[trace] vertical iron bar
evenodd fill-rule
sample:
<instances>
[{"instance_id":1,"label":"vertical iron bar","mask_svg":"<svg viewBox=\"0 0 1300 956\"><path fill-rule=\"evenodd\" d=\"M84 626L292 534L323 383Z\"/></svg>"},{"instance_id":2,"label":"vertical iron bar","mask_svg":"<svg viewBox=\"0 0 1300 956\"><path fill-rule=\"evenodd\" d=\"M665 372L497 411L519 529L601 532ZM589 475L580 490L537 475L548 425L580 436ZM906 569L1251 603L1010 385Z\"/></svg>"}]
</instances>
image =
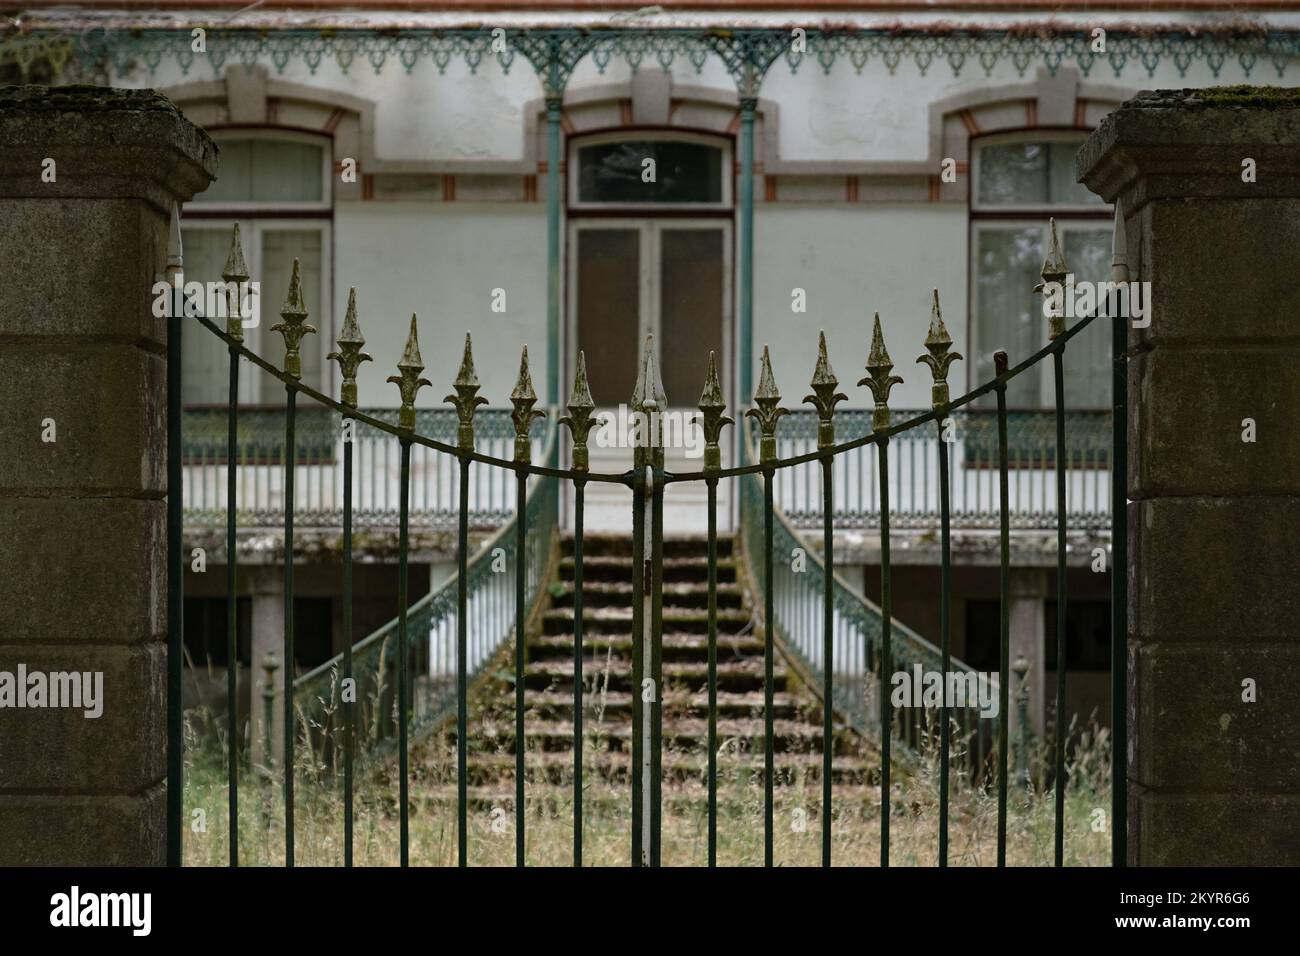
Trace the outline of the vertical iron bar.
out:
<instances>
[{"instance_id":1,"label":"vertical iron bar","mask_svg":"<svg viewBox=\"0 0 1300 956\"><path fill-rule=\"evenodd\" d=\"M831 829L833 738L833 684L834 616L833 497L833 455L828 452L821 462L823 482L823 646L823 751L822 774L822 862L825 867L831 866Z\"/></svg>"},{"instance_id":2,"label":"vertical iron bar","mask_svg":"<svg viewBox=\"0 0 1300 956\"><path fill-rule=\"evenodd\" d=\"M410 704L409 639L407 623L408 605L409 495L411 442L403 436L400 440L399 519L399 565L398 574L399 632L398 692L399 702L399 769L400 865L406 868L409 864L409 768L408 737Z\"/></svg>"},{"instance_id":3,"label":"vertical iron bar","mask_svg":"<svg viewBox=\"0 0 1300 956\"><path fill-rule=\"evenodd\" d=\"M1112 594L1111 640L1112 748L1112 867L1127 867L1127 645L1128 623L1127 538L1127 420L1128 387L1126 365L1127 332L1123 310L1117 310L1112 332L1113 378L1111 493L1112 548L1110 569ZM1117 228L1124 229L1122 218Z\"/></svg>"},{"instance_id":4,"label":"vertical iron bar","mask_svg":"<svg viewBox=\"0 0 1300 956\"><path fill-rule=\"evenodd\" d=\"M717 580L717 477L707 477L706 481L708 497L708 754L708 866L716 867L717 818Z\"/></svg>"},{"instance_id":5,"label":"vertical iron bar","mask_svg":"<svg viewBox=\"0 0 1300 956\"><path fill-rule=\"evenodd\" d=\"M774 649L774 582L773 559L774 513L773 500L774 469L768 466L764 471L764 661L764 858L766 867L773 867L774 845L774 740L773 717Z\"/></svg>"},{"instance_id":6,"label":"vertical iron bar","mask_svg":"<svg viewBox=\"0 0 1300 956\"><path fill-rule=\"evenodd\" d=\"M515 739L516 761L515 797L516 839L516 867L525 866L525 723L524 718L525 698L524 694L526 649L525 618L527 561L527 522L526 518L527 472L523 467L516 470L516 544L515 553L516 569L515 646Z\"/></svg>"},{"instance_id":7,"label":"vertical iron bar","mask_svg":"<svg viewBox=\"0 0 1300 956\"><path fill-rule=\"evenodd\" d=\"M584 567L583 549L585 480L578 477L574 484L574 687L573 695L574 721L573 737L574 759L573 856L574 866L580 868L582 864L583 813L582 808L583 778L583 709Z\"/></svg>"},{"instance_id":8,"label":"vertical iron bar","mask_svg":"<svg viewBox=\"0 0 1300 956\"><path fill-rule=\"evenodd\" d=\"M662 638L663 625L662 612L663 520L664 472L661 459L653 467L653 489L651 519L652 544L650 573L651 599L651 674L653 698L651 702L651 805L650 848L651 866L659 867L661 860L662 772L662 717L663 705ZM655 457L662 458L661 452Z\"/></svg>"},{"instance_id":9,"label":"vertical iron bar","mask_svg":"<svg viewBox=\"0 0 1300 956\"><path fill-rule=\"evenodd\" d=\"M286 403L285 446L283 450L285 476L284 615L284 690L283 723L285 826L285 858L287 867L294 866L294 715L293 711L294 647L294 506L296 455L296 388L292 379L286 382Z\"/></svg>"},{"instance_id":10,"label":"vertical iron bar","mask_svg":"<svg viewBox=\"0 0 1300 956\"><path fill-rule=\"evenodd\" d=\"M948 448L944 438L944 419L937 420L939 467L941 533L941 595L940 618L941 640L941 672L944 676L945 688L941 704L940 753L939 861L940 868L948 866L948 827L951 736L949 704L946 685L951 667L950 604L951 580L949 472Z\"/></svg>"},{"instance_id":11,"label":"vertical iron bar","mask_svg":"<svg viewBox=\"0 0 1300 956\"><path fill-rule=\"evenodd\" d=\"M183 551L183 518L182 421L181 390L183 310L181 296L178 292L174 297L168 330L167 405L168 462L167 529L168 639L167 676L167 858L169 866L180 867L182 860L183 774L183 728L182 697L184 556Z\"/></svg>"},{"instance_id":12,"label":"vertical iron bar","mask_svg":"<svg viewBox=\"0 0 1300 956\"><path fill-rule=\"evenodd\" d=\"M1006 861L1007 786L1008 780L1009 697L1009 571L1008 459L1006 392L1005 381L999 381L996 389L997 401L999 451L1000 539L1000 641L998 755L998 816L997 865L1004 868ZM1007 360L1005 352L997 352L994 357L998 376L1006 374Z\"/></svg>"},{"instance_id":13,"label":"vertical iron bar","mask_svg":"<svg viewBox=\"0 0 1300 956\"><path fill-rule=\"evenodd\" d=\"M630 691L632 710L632 758L631 865L637 867L646 865L642 838L643 810L642 804L643 710L640 698L642 677L644 673L643 645L645 580L644 568L645 558L645 479L643 467L635 467L632 479L633 502L632 633L632 677Z\"/></svg>"},{"instance_id":14,"label":"vertical iron bar","mask_svg":"<svg viewBox=\"0 0 1300 956\"><path fill-rule=\"evenodd\" d=\"M352 513L353 458L356 421L352 420L352 427L344 444L343 505L343 592L344 684L352 688L353 701L342 701L344 721L344 839L345 866L353 866L353 828L354 794L353 765L355 742L355 716L357 700L353 664L353 594Z\"/></svg>"},{"instance_id":15,"label":"vertical iron bar","mask_svg":"<svg viewBox=\"0 0 1300 956\"><path fill-rule=\"evenodd\" d=\"M237 558L236 554L237 450L238 352L234 346L229 346L228 428L227 451L227 569L227 744L229 861L231 867L238 867L238 744L237 705L238 661L236 575Z\"/></svg>"},{"instance_id":16,"label":"vertical iron bar","mask_svg":"<svg viewBox=\"0 0 1300 956\"><path fill-rule=\"evenodd\" d=\"M878 443L880 476L879 481L881 569L881 613L882 623L880 669L880 712L882 757L881 778L881 867L889 867L889 851L891 796L890 771L891 761L892 703L889 694L892 646L891 587L888 457L888 436L883 436Z\"/></svg>"},{"instance_id":17,"label":"vertical iron bar","mask_svg":"<svg viewBox=\"0 0 1300 956\"><path fill-rule=\"evenodd\" d=\"M1053 351L1056 433L1057 583L1056 736L1055 815L1055 866L1063 866L1064 806L1066 786L1066 763L1065 758L1066 730L1065 726L1067 589L1066 538L1067 525L1066 506L1066 466L1063 349Z\"/></svg>"},{"instance_id":18,"label":"vertical iron bar","mask_svg":"<svg viewBox=\"0 0 1300 956\"><path fill-rule=\"evenodd\" d=\"M467 733L468 613L468 508L470 458L462 456L459 461L458 565L457 628L457 779L458 833L458 866L467 867L468 836L467 781Z\"/></svg>"}]
</instances>

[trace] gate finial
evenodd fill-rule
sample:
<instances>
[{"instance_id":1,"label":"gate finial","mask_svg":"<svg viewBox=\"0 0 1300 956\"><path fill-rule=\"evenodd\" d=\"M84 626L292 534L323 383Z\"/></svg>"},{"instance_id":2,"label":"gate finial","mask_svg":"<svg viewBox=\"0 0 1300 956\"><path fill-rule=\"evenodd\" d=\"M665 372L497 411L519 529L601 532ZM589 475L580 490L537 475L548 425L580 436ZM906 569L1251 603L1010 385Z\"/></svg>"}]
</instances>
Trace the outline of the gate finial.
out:
<instances>
[{"instance_id":1,"label":"gate finial","mask_svg":"<svg viewBox=\"0 0 1300 956\"><path fill-rule=\"evenodd\" d=\"M721 429L726 425L735 425L734 420L724 414L726 403L723 396L717 370L715 353L710 351L706 381L698 405L703 417L702 426L705 438L704 459L704 469L706 473L721 470L720 440Z\"/></svg>"},{"instance_id":2,"label":"gate finial","mask_svg":"<svg viewBox=\"0 0 1300 956\"><path fill-rule=\"evenodd\" d=\"M894 366L885 346L879 315L875 313L874 319L872 339L867 363L865 367L869 374L858 382L858 386L867 386L872 392L875 402L872 422L873 430L878 431L890 427L890 411L888 407L889 393L893 386L904 382L900 376L890 374Z\"/></svg>"},{"instance_id":3,"label":"gate finial","mask_svg":"<svg viewBox=\"0 0 1300 956\"><path fill-rule=\"evenodd\" d=\"M317 330L306 322L308 311L302 294L299 258L294 257L287 300L280 311L282 321L271 327L271 331L277 331L282 334L286 350L284 361L284 373L294 379L301 379L301 360L299 350L301 340L307 334L315 334Z\"/></svg>"},{"instance_id":4,"label":"gate finial","mask_svg":"<svg viewBox=\"0 0 1300 956\"><path fill-rule=\"evenodd\" d=\"M943 322L941 315L938 290L934 288L932 302L932 318L925 344L929 354L918 357L916 361L928 365L932 373L932 404L935 409L948 404L950 395L947 377L949 367L955 361L964 359L959 352L950 352L952 340Z\"/></svg>"},{"instance_id":5,"label":"gate finial","mask_svg":"<svg viewBox=\"0 0 1300 956\"><path fill-rule=\"evenodd\" d=\"M769 348L765 344L762 356L760 379L754 395L754 403L759 407L748 409L745 416L754 418L759 422L761 438L760 445L760 462L765 464L777 459L775 435L777 423L780 417L788 413L788 409L779 406L781 396L777 388L771 366Z\"/></svg>"},{"instance_id":6,"label":"gate finial","mask_svg":"<svg viewBox=\"0 0 1300 956\"><path fill-rule=\"evenodd\" d=\"M1069 275L1069 270L1064 258L1059 241L1055 219L1050 217L1049 222L1050 227L1049 246L1041 272L1041 280L1032 291L1045 293L1046 287L1049 283L1063 283ZM1049 339L1054 340L1065 332L1063 308L1060 313L1049 316Z\"/></svg>"},{"instance_id":7,"label":"gate finial","mask_svg":"<svg viewBox=\"0 0 1300 956\"><path fill-rule=\"evenodd\" d=\"M362 350L365 342L356 319L355 288L349 288L349 297L342 329L336 339L337 349L328 353L327 360L338 360L342 380L341 391L341 402L353 408L357 407L357 388L356 377L360 364L365 361L373 361L372 356Z\"/></svg>"},{"instance_id":8,"label":"gate finial","mask_svg":"<svg viewBox=\"0 0 1300 956\"><path fill-rule=\"evenodd\" d=\"M474 417L476 408L481 405L488 405L488 399L477 395L480 385L474 366L472 351L471 334L467 330L462 361L453 384L455 395L446 395L443 401L454 405L458 415L458 447L463 450L473 451L474 447Z\"/></svg>"},{"instance_id":9,"label":"gate finial","mask_svg":"<svg viewBox=\"0 0 1300 956\"><path fill-rule=\"evenodd\" d=\"M644 432L634 444L634 467L641 468L645 466L645 452L647 447L654 449L654 462L662 466L662 422L660 417L667 407L667 399L658 370L653 335L646 335L630 408L631 412L639 412L644 420Z\"/></svg>"},{"instance_id":10,"label":"gate finial","mask_svg":"<svg viewBox=\"0 0 1300 956\"><path fill-rule=\"evenodd\" d=\"M569 414L560 418L559 422L570 429L573 442L573 470L583 472L589 470L589 459L587 443L590 430L595 424L591 416L595 406L588 385L585 361L585 353L581 349L578 354L577 366L572 393L567 406Z\"/></svg>"},{"instance_id":11,"label":"gate finial","mask_svg":"<svg viewBox=\"0 0 1300 956\"><path fill-rule=\"evenodd\" d=\"M531 463L531 426L534 420L545 417L546 412L532 408L537 400L529 370L527 346L523 346L518 380L510 396L513 407L512 418L515 428L515 441L514 460L518 463Z\"/></svg>"},{"instance_id":12,"label":"gate finial","mask_svg":"<svg viewBox=\"0 0 1300 956\"><path fill-rule=\"evenodd\" d=\"M399 415L399 428L411 430L415 429L415 414L414 401L419 388L432 385L430 381L419 376L424 367L418 344L417 317L413 312L408 337L401 360L397 363L398 375L388 377L386 381L398 385L402 402Z\"/></svg>"},{"instance_id":13,"label":"gate finial","mask_svg":"<svg viewBox=\"0 0 1300 956\"><path fill-rule=\"evenodd\" d=\"M222 273L222 278L227 284L226 294L227 308L227 335L237 341L243 341L242 326L241 296L245 291L244 284L250 279L241 245L239 223L234 223L230 251ZM232 296L229 284L235 284Z\"/></svg>"},{"instance_id":14,"label":"gate finial","mask_svg":"<svg viewBox=\"0 0 1300 956\"><path fill-rule=\"evenodd\" d=\"M819 416L818 435L818 449L826 449L835 445L833 416L835 403L847 400L847 395L837 392L838 381L829 362L824 331L819 332L819 345L818 356L811 385L814 392L803 399L804 403L813 404Z\"/></svg>"}]
</instances>

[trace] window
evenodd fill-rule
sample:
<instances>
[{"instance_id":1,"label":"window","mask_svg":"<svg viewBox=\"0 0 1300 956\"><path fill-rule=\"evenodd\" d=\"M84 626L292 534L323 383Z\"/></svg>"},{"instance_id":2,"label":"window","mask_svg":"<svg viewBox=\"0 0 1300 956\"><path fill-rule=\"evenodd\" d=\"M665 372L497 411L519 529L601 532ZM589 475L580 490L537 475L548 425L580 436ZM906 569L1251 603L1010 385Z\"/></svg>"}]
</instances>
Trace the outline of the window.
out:
<instances>
[{"instance_id":1,"label":"window","mask_svg":"<svg viewBox=\"0 0 1300 956\"><path fill-rule=\"evenodd\" d=\"M570 205L579 208L615 205L626 207L660 207L668 205L687 208L724 208L730 205L730 178L726 174L729 148L720 141L701 136L647 132L629 135L625 133L587 138L573 148L571 156L578 175L571 178Z\"/></svg>"},{"instance_id":2,"label":"window","mask_svg":"<svg viewBox=\"0 0 1300 956\"><path fill-rule=\"evenodd\" d=\"M262 355L278 356L279 335L270 331L286 298L294 258L298 258L304 297L317 334L306 336L301 345L303 383L329 391L327 354L331 328L329 263L330 220L321 214L330 210L330 152L327 141L301 134L254 135L243 131L237 138L222 137L219 130L215 135L220 148L220 178L187 207L182 235L186 281L219 281L228 255L233 224L237 223L251 280L259 283L260 309L258 325L245 331L245 345ZM193 405L226 403L228 383L228 354L223 343L209 334L190 333L183 337L183 403ZM283 386L267 376L243 374L240 383L240 402L278 404L284 400Z\"/></svg>"},{"instance_id":3,"label":"window","mask_svg":"<svg viewBox=\"0 0 1300 956\"><path fill-rule=\"evenodd\" d=\"M1109 207L1073 179L1073 157L1083 138L1069 134L1032 140L993 138L976 145L972 199L972 344L971 383L978 384L994 377L992 352L1005 349L1013 365L1047 345L1047 320L1042 316L1042 298L1031 291L1038 282L1048 242L1049 218L1056 215L1062 250L1076 281L1106 282L1110 277L1112 225ZM1077 408L1097 408L1110 406L1110 326L1100 320L1072 339L1065 351L1065 405ZM1034 371L1020 374L1007 387L1008 407L1031 409L1053 405L1052 363L1044 362ZM978 402L990 408L997 400L990 394Z\"/></svg>"}]
</instances>

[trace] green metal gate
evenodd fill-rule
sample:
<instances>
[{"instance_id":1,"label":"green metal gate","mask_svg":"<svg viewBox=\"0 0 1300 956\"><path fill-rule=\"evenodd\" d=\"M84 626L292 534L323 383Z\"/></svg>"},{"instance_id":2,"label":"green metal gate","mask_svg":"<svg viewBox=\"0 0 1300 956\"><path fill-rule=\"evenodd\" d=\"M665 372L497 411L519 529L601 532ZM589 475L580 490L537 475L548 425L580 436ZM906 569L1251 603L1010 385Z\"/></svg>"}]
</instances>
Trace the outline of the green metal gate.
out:
<instances>
[{"instance_id":1,"label":"green metal gate","mask_svg":"<svg viewBox=\"0 0 1300 956\"><path fill-rule=\"evenodd\" d=\"M830 866L831 724L835 703L851 707L857 690L835 685L835 612L850 589L834 572L834 467L837 457L874 446L882 477L887 475L891 439L908 432L944 428L945 419L985 394L996 397L999 492L1000 614L999 710L995 744L999 865L1005 864L1007 834L1009 638L1008 382L1050 358L1055 379L1058 661L1065 661L1066 525L1064 351L1096 315L1068 327L1052 317L1049 344L1012 367L1005 353L995 353L996 378L953 400L946 375L956 360L935 293L923 362L932 376L932 409L895 425L888 394L899 381L876 318L863 380L874 401L871 433L836 443L835 406L846 399L828 360L824 336L807 398L818 418L816 450L783 459L775 453L782 408L766 347L736 467L721 468L722 429L730 424L713 357L698 405L706 444L701 472L666 472L659 414L668 408L651 348L646 348L630 407L649 423L627 474L589 472L587 443L596 420L581 355L563 423L571 434L571 467L561 469L555 428L534 462L535 425L548 414L536 407L525 347L511 400L515 440L511 461L475 449L475 412L483 404L468 338L449 402L459 420L455 445L416 432L415 396L425 385L415 317L395 376L402 403L396 424L358 409L356 373L367 355L353 296L334 352L344 382L338 401L302 383L298 347L311 328L296 264L278 330L287 349L280 368L244 347L238 297L247 274L236 228L224 275L230 299L225 330L199 315L187 329L184 302L174 300L168 346L169 505L168 830L170 864L180 865L183 815L182 577L185 560L182 535L181 335L216 335L229 352L227 462L238 460L238 366L245 359L285 385L284 488L285 663L294 660L294 514L297 399L301 395L353 427L360 425L392 436L400 443L399 608L392 625L344 652L339 672L328 667L285 683L283 765L287 865L294 865L295 696L300 690L395 669L397 737L386 742L398 761L401 863L409 863L409 747L412 733L454 713L457 756L459 865L468 865L468 688L513 619L515 692L515 835L517 864L525 864L524 648L528 617L542 599L562 481L574 488L574 865L582 865L583 522L585 489L592 481L622 485L633 493L633 731L629 862L657 866L661 858L664 492L672 483L703 482L707 490L708 568L708 861L717 863L717 501L720 482L739 482L744 550L762 591L764 631L764 858L773 865L773 671L778 625L775 551L802 540L774 508L774 484L779 472L816 463L822 477L822 555L810 556L821 588L823 644L797 649L819 679L823 713L822 863ZM915 743L916 726L895 721L887 686L897 660L934 657L943 674L960 665L951 656L948 605L951 563L948 455L939 453L941 571L940 645L934 648L891 620L889 482L880 482L881 599L878 630L860 629L862 670L879 679L879 711L862 715L865 728L879 734L881 751L881 866L889 865L890 776L895 744L905 752ZM1113 318L1112 599L1112 863L1123 866L1126 851L1125 724L1126 545L1125 319ZM455 462L459 475L458 574L453 584L412 605L407 596L411 448L421 447ZM488 544L509 549L514 561L513 596L484 574L486 548L469 555L471 469L515 475L515 514ZM429 621L436 603L450 605L454 589L456 629L455 685L417 713L411 697L411 628ZM353 441L343 440L343 599L345 635L352 632L353 512ZM359 706L341 708L345 863L352 864L354 775ZM940 822L936 862L947 866L949 783L953 723L964 729L968 715L950 713L946 699L940 715ZM236 468L226 469L228 661L236 661ZM238 833L236 666L227 669L229 832ZM1065 721L1057 720L1055 779L1055 862L1062 866L1065 777ZM1044 282L1064 280L1066 271L1053 230ZM179 223L174 217L169 273L180 272ZM1066 668L1057 668L1056 712L1064 712ZM1122 250L1116 249L1116 280L1128 280ZM238 840L230 839L230 866L238 865Z\"/></svg>"}]
</instances>

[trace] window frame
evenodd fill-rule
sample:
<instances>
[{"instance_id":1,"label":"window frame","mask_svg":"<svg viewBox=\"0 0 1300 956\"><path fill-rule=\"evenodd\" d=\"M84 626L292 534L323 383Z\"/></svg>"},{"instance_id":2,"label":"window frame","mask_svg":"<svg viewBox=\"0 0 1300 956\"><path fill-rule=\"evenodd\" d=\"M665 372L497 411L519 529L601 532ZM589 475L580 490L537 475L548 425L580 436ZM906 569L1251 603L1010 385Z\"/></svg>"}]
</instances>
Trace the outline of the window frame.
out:
<instances>
[{"instance_id":1,"label":"window frame","mask_svg":"<svg viewBox=\"0 0 1300 956\"><path fill-rule=\"evenodd\" d=\"M615 130L587 133L569 137L567 153L567 207L576 213L601 211L649 214L656 212L731 212L734 203L732 145L731 138L720 134L665 128L620 128ZM580 176L579 153L583 148L627 141L679 142L696 144L719 150L721 197L719 202L643 202L639 203L584 201L579 196Z\"/></svg>"},{"instance_id":2,"label":"window frame","mask_svg":"<svg viewBox=\"0 0 1300 956\"><path fill-rule=\"evenodd\" d=\"M322 171L322 198L312 201L281 202L241 201L233 202L204 200L201 192L189 205L196 209L240 213L274 210L279 213L317 212L333 210L333 140L331 136L292 129L256 127L226 126L209 129L209 134L219 148L225 143L252 140L305 144L320 147Z\"/></svg>"},{"instance_id":3,"label":"window frame","mask_svg":"<svg viewBox=\"0 0 1300 956\"><path fill-rule=\"evenodd\" d=\"M1017 131L992 133L971 138L970 190L970 208L972 212L996 216L1013 216L1027 213L1037 214L1046 209L1052 210L1052 214L1100 214L1113 208L1109 203L1053 203L1049 201L1005 204L980 202L979 185L982 173L983 153L987 147L1017 143L1070 143L1081 145L1086 141L1089 130L1049 129L1043 130L1027 129Z\"/></svg>"}]
</instances>

